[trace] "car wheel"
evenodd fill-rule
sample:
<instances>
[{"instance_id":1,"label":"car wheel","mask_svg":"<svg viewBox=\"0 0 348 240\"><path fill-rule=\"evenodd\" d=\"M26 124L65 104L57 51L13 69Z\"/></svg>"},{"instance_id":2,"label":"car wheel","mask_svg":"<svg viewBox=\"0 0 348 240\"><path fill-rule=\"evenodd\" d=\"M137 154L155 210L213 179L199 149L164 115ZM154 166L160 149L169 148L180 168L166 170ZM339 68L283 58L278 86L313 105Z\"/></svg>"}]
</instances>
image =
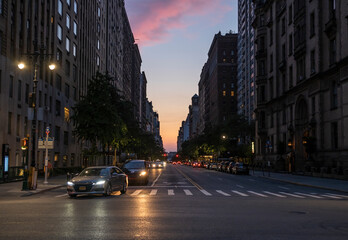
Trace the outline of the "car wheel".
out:
<instances>
[{"instance_id":1,"label":"car wheel","mask_svg":"<svg viewBox=\"0 0 348 240\"><path fill-rule=\"evenodd\" d=\"M69 197L72 198L76 198L77 196L77 194L69 194Z\"/></svg>"},{"instance_id":2,"label":"car wheel","mask_svg":"<svg viewBox=\"0 0 348 240\"><path fill-rule=\"evenodd\" d=\"M127 184L128 183L124 182L121 192L121 194L125 194L127 191Z\"/></svg>"},{"instance_id":3,"label":"car wheel","mask_svg":"<svg viewBox=\"0 0 348 240\"><path fill-rule=\"evenodd\" d=\"M112 188L110 183L109 183L106 188L104 194L104 196L110 196L112 192Z\"/></svg>"}]
</instances>

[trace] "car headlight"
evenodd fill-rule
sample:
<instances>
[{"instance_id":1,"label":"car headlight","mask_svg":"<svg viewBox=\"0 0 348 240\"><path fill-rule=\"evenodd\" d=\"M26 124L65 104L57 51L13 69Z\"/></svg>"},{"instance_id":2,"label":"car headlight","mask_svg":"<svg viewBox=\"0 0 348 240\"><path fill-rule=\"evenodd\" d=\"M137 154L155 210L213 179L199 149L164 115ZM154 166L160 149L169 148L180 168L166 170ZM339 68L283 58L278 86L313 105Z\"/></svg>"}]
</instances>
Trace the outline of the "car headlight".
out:
<instances>
[{"instance_id":1,"label":"car headlight","mask_svg":"<svg viewBox=\"0 0 348 240\"><path fill-rule=\"evenodd\" d=\"M105 182L105 180L103 180L96 182L95 185L103 185Z\"/></svg>"},{"instance_id":2,"label":"car headlight","mask_svg":"<svg viewBox=\"0 0 348 240\"><path fill-rule=\"evenodd\" d=\"M146 171L142 171L141 173L140 171L140 176L145 176L146 175Z\"/></svg>"},{"instance_id":3,"label":"car headlight","mask_svg":"<svg viewBox=\"0 0 348 240\"><path fill-rule=\"evenodd\" d=\"M151 165L154 167L156 167L156 164Z\"/></svg>"},{"instance_id":4,"label":"car headlight","mask_svg":"<svg viewBox=\"0 0 348 240\"><path fill-rule=\"evenodd\" d=\"M74 186L74 183L70 181L68 181L67 184L69 186Z\"/></svg>"}]
</instances>

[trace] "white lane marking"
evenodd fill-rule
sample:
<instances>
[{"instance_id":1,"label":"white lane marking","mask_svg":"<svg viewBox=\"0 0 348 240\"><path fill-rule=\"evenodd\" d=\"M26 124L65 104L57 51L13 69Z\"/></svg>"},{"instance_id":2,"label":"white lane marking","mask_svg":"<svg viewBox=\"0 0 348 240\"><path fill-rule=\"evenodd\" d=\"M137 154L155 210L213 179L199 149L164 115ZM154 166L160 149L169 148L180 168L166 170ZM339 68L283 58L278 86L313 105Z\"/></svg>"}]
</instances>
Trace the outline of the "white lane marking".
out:
<instances>
[{"instance_id":1,"label":"white lane marking","mask_svg":"<svg viewBox=\"0 0 348 240\"><path fill-rule=\"evenodd\" d=\"M241 196L245 197L249 196L249 195L242 193L238 191L233 190L231 191Z\"/></svg>"},{"instance_id":2,"label":"white lane marking","mask_svg":"<svg viewBox=\"0 0 348 240\"><path fill-rule=\"evenodd\" d=\"M217 190L215 191L225 196L232 196L230 194L226 193L221 190Z\"/></svg>"},{"instance_id":3,"label":"white lane marking","mask_svg":"<svg viewBox=\"0 0 348 240\"><path fill-rule=\"evenodd\" d=\"M342 197L335 196L322 194L320 195L322 196L335 199L342 199Z\"/></svg>"},{"instance_id":4,"label":"white lane marking","mask_svg":"<svg viewBox=\"0 0 348 240\"><path fill-rule=\"evenodd\" d=\"M68 196L68 194L66 192L65 194L54 196L57 198L61 197Z\"/></svg>"},{"instance_id":5,"label":"white lane marking","mask_svg":"<svg viewBox=\"0 0 348 240\"><path fill-rule=\"evenodd\" d=\"M212 196L212 194L211 194L205 190L203 189L200 190L204 195L208 196Z\"/></svg>"},{"instance_id":6,"label":"white lane marking","mask_svg":"<svg viewBox=\"0 0 348 240\"><path fill-rule=\"evenodd\" d=\"M289 188L281 186L277 186L280 188L284 189L289 190Z\"/></svg>"},{"instance_id":7,"label":"white lane marking","mask_svg":"<svg viewBox=\"0 0 348 240\"><path fill-rule=\"evenodd\" d=\"M244 188L244 187L240 185L235 185L240 188Z\"/></svg>"},{"instance_id":8,"label":"white lane marking","mask_svg":"<svg viewBox=\"0 0 348 240\"><path fill-rule=\"evenodd\" d=\"M298 198L305 198L305 197L298 195L287 193L283 192L279 192L279 193L290 196Z\"/></svg>"},{"instance_id":9,"label":"white lane marking","mask_svg":"<svg viewBox=\"0 0 348 240\"><path fill-rule=\"evenodd\" d=\"M320 199L324 198L322 197L311 194L302 193L298 192L295 192L295 194L297 194L310 197Z\"/></svg>"},{"instance_id":10,"label":"white lane marking","mask_svg":"<svg viewBox=\"0 0 348 240\"><path fill-rule=\"evenodd\" d=\"M175 195L174 192L174 190L172 189L168 189L168 195L172 196Z\"/></svg>"},{"instance_id":11,"label":"white lane marking","mask_svg":"<svg viewBox=\"0 0 348 240\"><path fill-rule=\"evenodd\" d=\"M264 197L268 197L266 195L252 191L247 191L250 193L254 194L258 196Z\"/></svg>"},{"instance_id":12,"label":"white lane marking","mask_svg":"<svg viewBox=\"0 0 348 240\"><path fill-rule=\"evenodd\" d=\"M153 189L153 191L152 189L149 195L152 196L156 195L158 191L157 189Z\"/></svg>"},{"instance_id":13,"label":"white lane marking","mask_svg":"<svg viewBox=\"0 0 348 240\"><path fill-rule=\"evenodd\" d=\"M264 193L279 197L284 198L286 198L286 196L285 196L271 192L265 191L263 191Z\"/></svg>"},{"instance_id":14,"label":"white lane marking","mask_svg":"<svg viewBox=\"0 0 348 240\"><path fill-rule=\"evenodd\" d=\"M333 196L342 197L347 198L348 196L348 195L332 194L333 193L325 193L325 194Z\"/></svg>"},{"instance_id":15,"label":"white lane marking","mask_svg":"<svg viewBox=\"0 0 348 240\"><path fill-rule=\"evenodd\" d=\"M142 190L138 190L134 191L131 195L132 196L136 196L142 192Z\"/></svg>"},{"instance_id":16,"label":"white lane marking","mask_svg":"<svg viewBox=\"0 0 348 240\"><path fill-rule=\"evenodd\" d=\"M154 181L151 186L152 188L158 180L162 173L161 171L160 173Z\"/></svg>"},{"instance_id":17,"label":"white lane marking","mask_svg":"<svg viewBox=\"0 0 348 240\"><path fill-rule=\"evenodd\" d=\"M192 196L193 195L191 191L187 189L182 190L184 191L186 195Z\"/></svg>"}]
</instances>

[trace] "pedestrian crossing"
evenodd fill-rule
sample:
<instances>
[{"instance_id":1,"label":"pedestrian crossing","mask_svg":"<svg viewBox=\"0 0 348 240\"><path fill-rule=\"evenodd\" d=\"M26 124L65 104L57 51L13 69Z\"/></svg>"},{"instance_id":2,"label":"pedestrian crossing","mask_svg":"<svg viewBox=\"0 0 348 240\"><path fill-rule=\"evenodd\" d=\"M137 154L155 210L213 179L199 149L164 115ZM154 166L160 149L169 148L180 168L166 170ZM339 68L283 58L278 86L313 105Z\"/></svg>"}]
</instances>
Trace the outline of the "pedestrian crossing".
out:
<instances>
[{"instance_id":1,"label":"pedestrian crossing","mask_svg":"<svg viewBox=\"0 0 348 240\"><path fill-rule=\"evenodd\" d=\"M246 197L275 198L286 198L309 199L344 199L348 200L348 195L344 195L329 193L311 193L283 191L265 191L243 190L245 191L237 190L209 190L209 191L202 189L198 190L188 189L139 189L135 190L131 189L133 190L128 190L127 195L134 197L141 196L173 196L208 196L237 197Z\"/></svg>"}]
</instances>

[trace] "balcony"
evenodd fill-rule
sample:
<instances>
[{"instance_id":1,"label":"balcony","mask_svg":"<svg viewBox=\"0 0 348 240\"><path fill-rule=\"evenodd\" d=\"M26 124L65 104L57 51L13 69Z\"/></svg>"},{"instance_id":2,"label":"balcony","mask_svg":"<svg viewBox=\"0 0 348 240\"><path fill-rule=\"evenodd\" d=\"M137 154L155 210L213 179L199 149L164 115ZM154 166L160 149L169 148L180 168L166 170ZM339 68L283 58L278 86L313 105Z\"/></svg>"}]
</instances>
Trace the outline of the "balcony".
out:
<instances>
[{"instance_id":1,"label":"balcony","mask_svg":"<svg viewBox=\"0 0 348 240\"><path fill-rule=\"evenodd\" d=\"M325 25L325 29L324 30L327 36L330 38L330 37L335 35L337 31L337 22L334 14L331 14L331 16L329 20Z\"/></svg>"}]
</instances>

